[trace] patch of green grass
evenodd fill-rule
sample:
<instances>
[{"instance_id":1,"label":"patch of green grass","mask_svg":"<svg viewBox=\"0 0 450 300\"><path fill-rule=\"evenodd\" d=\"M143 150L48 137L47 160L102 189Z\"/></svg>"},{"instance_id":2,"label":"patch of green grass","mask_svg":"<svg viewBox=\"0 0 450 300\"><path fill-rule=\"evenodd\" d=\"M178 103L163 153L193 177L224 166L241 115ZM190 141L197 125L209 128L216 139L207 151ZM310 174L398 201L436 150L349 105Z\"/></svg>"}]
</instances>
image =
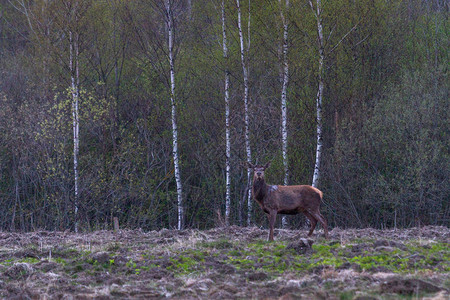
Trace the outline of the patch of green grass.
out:
<instances>
[{"instance_id":1,"label":"patch of green grass","mask_svg":"<svg viewBox=\"0 0 450 300\"><path fill-rule=\"evenodd\" d=\"M17 259L13 258L5 260L2 262L0 263L5 266L10 266L14 264L15 263L24 263L35 264L41 261L40 260L40 259L33 257L25 257L27 258Z\"/></svg>"},{"instance_id":2,"label":"patch of green grass","mask_svg":"<svg viewBox=\"0 0 450 300\"><path fill-rule=\"evenodd\" d=\"M401 250L396 248L392 251L376 251L375 249L363 252L362 254L354 256L349 254L345 247L338 243L328 244L317 243L312 246L313 254L311 255L312 263L301 261L294 264L300 269L310 269L316 266L325 265L338 267L347 262L357 264L364 270L369 270L378 267L384 267L393 272L402 273L410 273L419 270L431 269L440 272L448 272L450 269L449 260L450 262L450 251L447 243L435 243L427 247L416 244L407 245L407 250ZM410 258L418 255L424 258L410 261ZM356 239L351 242L355 244ZM365 238L364 242L368 242Z\"/></svg>"},{"instance_id":3,"label":"patch of green grass","mask_svg":"<svg viewBox=\"0 0 450 300\"><path fill-rule=\"evenodd\" d=\"M435 242L432 244L422 245L420 242L416 241L406 245L408 251L423 258L414 262L412 266L417 269L421 269L427 267L435 271L444 272L450 272L450 247L449 243Z\"/></svg>"},{"instance_id":4,"label":"patch of green grass","mask_svg":"<svg viewBox=\"0 0 450 300\"><path fill-rule=\"evenodd\" d=\"M262 270L265 272L275 274L280 274L289 271L304 271L308 264L305 262L306 256L298 255L287 249L286 242L279 241L273 242L261 241L257 241L242 246L241 250L232 249L227 254L228 259L224 262L233 265L238 270Z\"/></svg>"},{"instance_id":5,"label":"patch of green grass","mask_svg":"<svg viewBox=\"0 0 450 300\"><path fill-rule=\"evenodd\" d=\"M14 263L15 259L11 258L12 259L7 259L1 262L0 264L4 265L5 266L10 266Z\"/></svg>"},{"instance_id":6,"label":"patch of green grass","mask_svg":"<svg viewBox=\"0 0 450 300\"><path fill-rule=\"evenodd\" d=\"M352 291L344 291L339 294L339 299L342 300L350 300L354 298L355 293Z\"/></svg>"},{"instance_id":7,"label":"patch of green grass","mask_svg":"<svg viewBox=\"0 0 450 300\"><path fill-rule=\"evenodd\" d=\"M203 262L205 259L209 254L208 252L200 250L193 249L189 249L180 253L181 256L186 256L190 257L199 262Z\"/></svg>"},{"instance_id":8,"label":"patch of green grass","mask_svg":"<svg viewBox=\"0 0 450 300\"><path fill-rule=\"evenodd\" d=\"M136 269L137 267L137 263L135 262L131 259L126 263L126 267L129 268Z\"/></svg>"},{"instance_id":9,"label":"patch of green grass","mask_svg":"<svg viewBox=\"0 0 450 300\"><path fill-rule=\"evenodd\" d=\"M228 253L229 257L230 256L238 257L242 255L242 252L236 249L232 249L234 250L230 250Z\"/></svg>"},{"instance_id":10,"label":"patch of green grass","mask_svg":"<svg viewBox=\"0 0 450 300\"><path fill-rule=\"evenodd\" d=\"M240 249L232 249L227 252L228 259L225 262L231 264L238 269L250 269L254 270L261 269L267 272L278 273L282 273L287 271L294 272L305 272L319 266L330 266L338 268L345 263L349 263L358 265L364 270L368 270L380 267L384 267L392 272L403 273L409 273L421 270L430 269L434 271L444 272L448 272L450 268L449 263L450 259L449 255L448 244L442 243L436 243L426 247L418 245L409 245L407 250L403 250L395 248L391 251L377 251L373 248L356 255L348 251L348 247L337 242L329 243L325 240L312 245L313 253L311 254L298 255L293 251L287 249L286 243L281 241L270 243L262 240L242 245ZM352 244L356 244L359 242L366 244L371 241L367 239L351 240ZM412 256L417 254L422 255L424 259L409 260Z\"/></svg>"},{"instance_id":11,"label":"patch of green grass","mask_svg":"<svg viewBox=\"0 0 450 300\"><path fill-rule=\"evenodd\" d=\"M393 254L394 253L375 253L377 254L369 255L367 254L363 256L355 256L347 260L351 263L354 263L360 266L363 270L367 270L378 267L385 267L390 270L394 272L401 272L407 271L408 267L408 258Z\"/></svg>"},{"instance_id":12,"label":"patch of green grass","mask_svg":"<svg viewBox=\"0 0 450 300\"><path fill-rule=\"evenodd\" d=\"M314 263L306 267L309 269L319 266L331 266L336 268L341 266L344 262L343 258L332 256L328 257L326 257L321 259L317 259Z\"/></svg>"},{"instance_id":13,"label":"patch of green grass","mask_svg":"<svg viewBox=\"0 0 450 300\"><path fill-rule=\"evenodd\" d=\"M289 259L283 258L279 256L273 256L269 258L269 262L265 262L267 263L265 265L263 261L263 265L262 269L267 272L274 273L278 273L280 274L285 272L294 270L294 267L290 261Z\"/></svg>"},{"instance_id":14,"label":"patch of green grass","mask_svg":"<svg viewBox=\"0 0 450 300\"><path fill-rule=\"evenodd\" d=\"M237 270L246 269L253 270L255 269L254 264L255 266L255 261L245 258L237 258L229 257L228 262L229 263L233 265Z\"/></svg>"},{"instance_id":15,"label":"patch of green grass","mask_svg":"<svg viewBox=\"0 0 450 300\"><path fill-rule=\"evenodd\" d=\"M158 268L162 267L158 264L150 263L152 264L147 265L146 268L147 266L149 270L152 269Z\"/></svg>"},{"instance_id":16,"label":"patch of green grass","mask_svg":"<svg viewBox=\"0 0 450 300\"><path fill-rule=\"evenodd\" d=\"M22 259L17 262L20 262L25 263L34 264L38 263L40 260L34 257L28 257L23 259Z\"/></svg>"},{"instance_id":17,"label":"patch of green grass","mask_svg":"<svg viewBox=\"0 0 450 300\"><path fill-rule=\"evenodd\" d=\"M167 270L171 271L175 273L175 275L182 274L188 274L201 271L203 270L203 268L200 263L200 262L193 258L192 257L180 255L176 258L170 258L171 265L167 267Z\"/></svg>"},{"instance_id":18,"label":"patch of green grass","mask_svg":"<svg viewBox=\"0 0 450 300\"><path fill-rule=\"evenodd\" d=\"M313 251L314 249L314 254L311 256L314 258L326 257L330 257L334 255L333 252L333 250L338 250L336 249L341 248L341 245L339 243L335 243L331 245L323 244L313 244L312 247Z\"/></svg>"},{"instance_id":19,"label":"patch of green grass","mask_svg":"<svg viewBox=\"0 0 450 300\"><path fill-rule=\"evenodd\" d=\"M57 257L53 259L54 261L55 262L59 264L65 265L67 264L66 260L60 257Z\"/></svg>"},{"instance_id":20,"label":"patch of green grass","mask_svg":"<svg viewBox=\"0 0 450 300\"><path fill-rule=\"evenodd\" d=\"M321 243L312 245L313 253L310 260L299 265L304 269L309 270L318 266L329 266L338 267L342 265L345 261L343 257L339 253L343 254L343 248L340 243L326 244L319 244Z\"/></svg>"},{"instance_id":21,"label":"patch of green grass","mask_svg":"<svg viewBox=\"0 0 450 300\"><path fill-rule=\"evenodd\" d=\"M286 253L285 248L286 250L286 246L285 242L274 242L261 241L257 242L251 243L246 246L247 253L254 255L258 257L277 256L282 256Z\"/></svg>"},{"instance_id":22,"label":"patch of green grass","mask_svg":"<svg viewBox=\"0 0 450 300\"><path fill-rule=\"evenodd\" d=\"M257 240L257 241L247 244L246 247L248 248L257 250L258 249L262 249L265 247L270 247L279 243L278 241L271 242L264 240Z\"/></svg>"}]
</instances>

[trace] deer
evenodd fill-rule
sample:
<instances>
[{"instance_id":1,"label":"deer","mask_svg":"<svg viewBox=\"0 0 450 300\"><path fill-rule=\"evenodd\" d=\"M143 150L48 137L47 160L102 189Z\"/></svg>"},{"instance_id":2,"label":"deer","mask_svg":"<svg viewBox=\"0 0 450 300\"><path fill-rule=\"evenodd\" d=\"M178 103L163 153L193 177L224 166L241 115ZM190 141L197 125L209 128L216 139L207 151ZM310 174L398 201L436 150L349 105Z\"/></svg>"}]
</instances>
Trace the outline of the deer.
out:
<instances>
[{"instance_id":1,"label":"deer","mask_svg":"<svg viewBox=\"0 0 450 300\"><path fill-rule=\"evenodd\" d=\"M270 162L264 165L254 165L247 162L248 167L253 170L254 173L252 186L253 198L259 205L263 211L267 214L269 222L269 232L268 241L274 241L274 227L277 214L296 215L302 212L310 221L310 230L307 237L311 236L318 222L320 222L324 230L325 238L328 238L328 233L327 222L324 216L319 211L321 202L324 194L318 189L312 186L306 185L292 185L288 186L278 185L266 185L264 173L266 169L270 166Z\"/></svg>"}]
</instances>

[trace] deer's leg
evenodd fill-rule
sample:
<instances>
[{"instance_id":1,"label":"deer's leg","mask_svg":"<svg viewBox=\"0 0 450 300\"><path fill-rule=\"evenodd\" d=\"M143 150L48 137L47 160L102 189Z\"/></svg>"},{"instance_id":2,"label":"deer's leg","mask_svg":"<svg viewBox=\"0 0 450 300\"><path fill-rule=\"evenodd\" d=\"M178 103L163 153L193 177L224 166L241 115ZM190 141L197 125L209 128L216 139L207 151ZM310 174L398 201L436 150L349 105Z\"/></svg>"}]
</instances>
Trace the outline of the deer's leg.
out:
<instances>
[{"instance_id":1,"label":"deer's leg","mask_svg":"<svg viewBox=\"0 0 450 300\"><path fill-rule=\"evenodd\" d=\"M328 239L329 237L327 225L327 221L325 217L319 212L319 214L322 219L322 225L324 229L325 238Z\"/></svg>"},{"instance_id":2,"label":"deer's leg","mask_svg":"<svg viewBox=\"0 0 450 300\"><path fill-rule=\"evenodd\" d=\"M316 218L308 212L306 210L304 213L306 217L310 220L310 226L311 224L310 230L308 234L308 236L309 238L312 234L316 226L317 222Z\"/></svg>"},{"instance_id":3,"label":"deer's leg","mask_svg":"<svg viewBox=\"0 0 450 300\"><path fill-rule=\"evenodd\" d=\"M325 218L319 213L321 212L314 212L316 213L312 213L315 218L317 218L322 225L324 229L325 237L326 238L328 239L328 233L327 222Z\"/></svg>"},{"instance_id":4,"label":"deer's leg","mask_svg":"<svg viewBox=\"0 0 450 300\"><path fill-rule=\"evenodd\" d=\"M274 239L274 227L276 219L277 212L275 211L270 211L269 216L268 214L269 224L269 230L270 228L269 234L268 241L273 241Z\"/></svg>"}]
</instances>

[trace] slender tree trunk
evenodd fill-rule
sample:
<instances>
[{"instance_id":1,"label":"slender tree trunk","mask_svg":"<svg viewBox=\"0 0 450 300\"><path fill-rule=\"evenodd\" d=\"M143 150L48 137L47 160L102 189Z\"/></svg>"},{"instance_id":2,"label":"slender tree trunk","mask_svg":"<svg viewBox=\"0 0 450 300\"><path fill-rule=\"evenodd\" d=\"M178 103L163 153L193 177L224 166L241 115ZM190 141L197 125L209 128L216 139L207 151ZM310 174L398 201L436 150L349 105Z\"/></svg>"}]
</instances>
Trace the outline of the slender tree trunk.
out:
<instances>
[{"instance_id":1,"label":"slender tree trunk","mask_svg":"<svg viewBox=\"0 0 450 300\"><path fill-rule=\"evenodd\" d=\"M174 65L173 50L174 46L173 37L174 33L173 14L171 6L171 0L166 0L166 10L168 21L168 36L169 58L170 70L171 102L172 116L171 114L172 126L173 148L173 152L174 170L177 189L177 203L178 219L177 226L178 230L182 229L184 225L184 210L182 198L182 186L180 168L179 164L178 141L178 134L176 113L175 90L175 78Z\"/></svg>"},{"instance_id":2,"label":"slender tree trunk","mask_svg":"<svg viewBox=\"0 0 450 300\"><path fill-rule=\"evenodd\" d=\"M246 74L247 79L247 105L250 98L249 94L250 86L249 77L250 79L250 63L249 63L251 40L251 0L248 0L248 13L247 36L248 34L247 41L247 76ZM252 199L252 189L250 185L252 181L250 169L248 174L249 190L247 201L247 225L249 226L251 225L252 209L253 200ZM251 161L251 151L249 133L248 106L246 110L247 120L246 133L246 137L247 145L246 143L248 161L252 162Z\"/></svg>"},{"instance_id":3,"label":"slender tree trunk","mask_svg":"<svg viewBox=\"0 0 450 300\"><path fill-rule=\"evenodd\" d=\"M281 124L282 146L282 151L284 171L284 185L288 185L289 177L288 154L287 150L288 144L287 119L287 89L289 78L289 71L287 54L288 52L288 23L284 15L283 9L281 5L281 0L279 0L280 8L280 13L283 25L283 77L281 97ZM288 224L286 216L282 216L282 227L285 228ZM289 0L286 0L285 5L286 12L289 8Z\"/></svg>"},{"instance_id":4,"label":"slender tree trunk","mask_svg":"<svg viewBox=\"0 0 450 300\"><path fill-rule=\"evenodd\" d=\"M245 134L245 141L247 158L247 162L251 163L252 160L249 133L249 118L248 105L249 93L248 70L246 66L244 51L245 51L244 44L241 21L241 14L240 1L236 0L238 12L238 25L240 42L241 62L243 70L244 84L244 112ZM252 207L252 194L251 188L248 188L248 206L247 223L248 227L251 223ZM250 186L251 180L251 171L249 168L247 171L247 185Z\"/></svg>"},{"instance_id":5,"label":"slender tree trunk","mask_svg":"<svg viewBox=\"0 0 450 300\"><path fill-rule=\"evenodd\" d=\"M250 55L251 37L251 0L248 0L248 14L247 33L247 50L246 48L247 55L247 59L249 59ZM247 78L250 78L250 65L248 61L247 62Z\"/></svg>"},{"instance_id":6,"label":"slender tree trunk","mask_svg":"<svg viewBox=\"0 0 450 300\"><path fill-rule=\"evenodd\" d=\"M74 35L71 30L69 33L70 45L70 51L69 64L71 75L72 108L73 126L73 134L74 148L73 152L74 174L74 204L75 226L74 225L75 232L78 232L78 221L79 199L79 184L78 165L79 143L79 70L78 57L79 53L78 42L78 35Z\"/></svg>"},{"instance_id":7,"label":"slender tree trunk","mask_svg":"<svg viewBox=\"0 0 450 300\"><path fill-rule=\"evenodd\" d=\"M11 221L10 231L14 232L15 230L15 221L16 211L17 205L20 200L19 199L19 185L17 177L17 174L14 179L15 179L15 199L12 216Z\"/></svg>"},{"instance_id":8,"label":"slender tree trunk","mask_svg":"<svg viewBox=\"0 0 450 300\"><path fill-rule=\"evenodd\" d=\"M320 175L320 170L322 150L323 143L322 132L322 103L324 84L324 70L323 66L324 62L324 52L323 35L322 26L321 11L322 9L321 4L321 0L317 0L316 7L317 31L318 35L319 57L319 83L316 101L316 111L317 133L316 162L315 160L314 174L312 182L312 186L317 187L319 183ZM310 1L311 8L314 10L312 2Z\"/></svg>"},{"instance_id":9,"label":"slender tree trunk","mask_svg":"<svg viewBox=\"0 0 450 300\"><path fill-rule=\"evenodd\" d=\"M229 79L228 60L227 38L226 35L225 10L225 5L224 0L222 0L222 18L223 40L223 53L225 64L225 127L226 149L226 192L225 215L225 221L227 226L229 225L231 201L231 165L230 161L231 153L230 130L230 123L229 116L230 118L229 95L229 85L230 77Z\"/></svg>"}]
</instances>

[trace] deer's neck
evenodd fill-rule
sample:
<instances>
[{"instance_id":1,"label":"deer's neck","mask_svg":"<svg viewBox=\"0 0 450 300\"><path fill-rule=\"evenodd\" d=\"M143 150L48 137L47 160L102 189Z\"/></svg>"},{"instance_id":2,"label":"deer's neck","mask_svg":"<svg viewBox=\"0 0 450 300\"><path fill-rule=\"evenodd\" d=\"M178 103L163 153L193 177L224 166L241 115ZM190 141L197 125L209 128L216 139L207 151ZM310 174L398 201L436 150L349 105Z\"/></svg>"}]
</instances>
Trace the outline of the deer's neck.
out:
<instances>
[{"instance_id":1,"label":"deer's neck","mask_svg":"<svg viewBox=\"0 0 450 300\"><path fill-rule=\"evenodd\" d=\"M262 203L264 199L268 192L268 187L264 179L258 180L255 179L253 182L253 192L254 196L257 201Z\"/></svg>"}]
</instances>

